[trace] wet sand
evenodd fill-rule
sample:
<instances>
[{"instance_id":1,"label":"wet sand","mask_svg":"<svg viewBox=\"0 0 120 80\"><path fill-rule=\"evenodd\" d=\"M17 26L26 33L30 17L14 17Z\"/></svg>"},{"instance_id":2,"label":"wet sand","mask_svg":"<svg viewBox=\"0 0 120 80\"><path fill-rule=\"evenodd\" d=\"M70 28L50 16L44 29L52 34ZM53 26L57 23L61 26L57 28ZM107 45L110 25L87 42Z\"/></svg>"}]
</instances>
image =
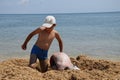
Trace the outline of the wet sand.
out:
<instances>
[{"instance_id":1,"label":"wet sand","mask_svg":"<svg viewBox=\"0 0 120 80\"><path fill-rule=\"evenodd\" d=\"M47 72L43 73L42 73L39 71L35 69L33 69L29 67L28 66L29 59L21 58L14 58L5 60L1 62L0 63L0 80L120 80L120 62L111 61L100 59L96 59L86 56L80 55L75 58L71 58L72 63L80 68L80 70L63 70L59 71L57 70L52 70L49 66L49 70Z\"/></svg>"}]
</instances>

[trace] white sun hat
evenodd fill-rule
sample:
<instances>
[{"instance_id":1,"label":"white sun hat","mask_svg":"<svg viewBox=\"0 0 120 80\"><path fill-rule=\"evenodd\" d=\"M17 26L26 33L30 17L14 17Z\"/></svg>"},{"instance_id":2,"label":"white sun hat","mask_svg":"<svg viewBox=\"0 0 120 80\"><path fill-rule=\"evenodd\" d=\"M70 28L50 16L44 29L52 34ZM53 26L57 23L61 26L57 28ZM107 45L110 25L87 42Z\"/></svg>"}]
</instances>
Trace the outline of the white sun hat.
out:
<instances>
[{"instance_id":1,"label":"white sun hat","mask_svg":"<svg viewBox=\"0 0 120 80\"><path fill-rule=\"evenodd\" d=\"M44 21L43 25L41 25L48 28L52 27L53 24L56 24L56 20L54 16L47 16Z\"/></svg>"}]
</instances>

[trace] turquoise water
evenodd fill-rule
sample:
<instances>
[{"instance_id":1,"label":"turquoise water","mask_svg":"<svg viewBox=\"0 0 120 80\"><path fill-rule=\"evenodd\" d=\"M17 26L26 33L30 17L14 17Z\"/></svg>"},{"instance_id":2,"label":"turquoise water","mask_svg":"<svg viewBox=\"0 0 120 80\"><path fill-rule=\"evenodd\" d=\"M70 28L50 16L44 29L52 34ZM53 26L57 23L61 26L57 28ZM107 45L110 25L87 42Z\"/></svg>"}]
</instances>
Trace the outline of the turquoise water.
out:
<instances>
[{"instance_id":1,"label":"turquoise water","mask_svg":"<svg viewBox=\"0 0 120 80\"><path fill-rule=\"evenodd\" d=\"M85 55L94 56L92 57L111 59L120 60L120 14L119 12L116 12L112 13L91 13L63 14L1 14L0 17L0 58L3 59L14 57L29 57L29 54L31 49L37 38L37 36L33 37L29 43L26 51L21 50L21 46L28 34L35 29L42 25L44 18L48 15L53 15L56 17L57 21L57 25L55 28L60 34L62 38L64 45L64 52L65 52L70 56L76 56L81 54ZM53 53L59 51L59 49L58 44L56 40L54 40L49 50L49 56Z\"/></svg>"}]
</instances>

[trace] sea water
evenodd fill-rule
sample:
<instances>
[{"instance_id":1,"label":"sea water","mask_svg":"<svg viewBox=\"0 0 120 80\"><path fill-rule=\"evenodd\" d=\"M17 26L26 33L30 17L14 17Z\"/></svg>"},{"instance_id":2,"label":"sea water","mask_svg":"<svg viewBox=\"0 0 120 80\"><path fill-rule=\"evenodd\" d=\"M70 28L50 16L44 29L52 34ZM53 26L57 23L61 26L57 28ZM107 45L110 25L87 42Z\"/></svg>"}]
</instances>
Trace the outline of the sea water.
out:
<instances>
[{"instance_id":1,"label":"sea water","mask_svg":"<svg viewBox=\"0 0 120 80\"><path fill-rule=\"evenodd\" d=\"M29 57L31 49L37 39L37 35L32 38L29 42L27 46L27 50L25 51L21 49L21 46L28 35L31 32L42 25L44 21L44 19L47 15L51 15L55 16L57 21L57 25L55 28L59 33L60 34L63 41L63 51L69 55L75 57L82 54L82 55L86 55L91 56L98 58L103 58L107 59L120 60L120 12L112 12L110 13L79 13L51 14L0 14L0 59L2 60L7 58L18 57ZM49 50L49 56L51 56L51 54L55 52L59 52L59 45L56 39L55 38Z\"/></svg>"}]
</instances>

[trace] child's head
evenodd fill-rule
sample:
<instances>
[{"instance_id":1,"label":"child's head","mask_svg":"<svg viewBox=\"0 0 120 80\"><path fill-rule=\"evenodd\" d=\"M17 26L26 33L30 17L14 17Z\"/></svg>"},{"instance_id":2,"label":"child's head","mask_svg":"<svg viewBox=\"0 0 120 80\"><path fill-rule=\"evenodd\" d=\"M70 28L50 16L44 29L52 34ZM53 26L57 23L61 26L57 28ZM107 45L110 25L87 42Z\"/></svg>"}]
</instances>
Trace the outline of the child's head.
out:
<instances>
[{"instance_id":1,"label":"child's head","mask_svg":"<svg viewBox=\"0 0 120 80\"><path fill-rule=\"evenodd\" d=\"M47 27L45 28L50 28L54 26L56 26L56 20L54 16L46 16L46 17L42 26Z\"/></svg>"}]
</instances>

